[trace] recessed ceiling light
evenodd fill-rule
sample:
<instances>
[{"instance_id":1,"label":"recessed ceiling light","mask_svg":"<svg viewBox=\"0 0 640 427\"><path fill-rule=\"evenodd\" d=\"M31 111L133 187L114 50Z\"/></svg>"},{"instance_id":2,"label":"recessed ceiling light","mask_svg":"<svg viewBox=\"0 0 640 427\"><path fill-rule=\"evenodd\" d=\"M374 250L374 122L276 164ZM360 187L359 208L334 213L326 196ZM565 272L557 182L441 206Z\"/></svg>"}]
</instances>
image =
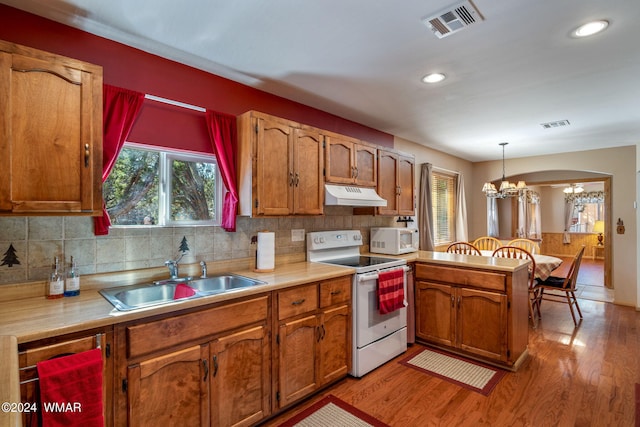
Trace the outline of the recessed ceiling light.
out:
<instances>
[{"instance_id":1,"label":"recessed ceiling light","mask_svg":"<svg viewBox=\"0 0 640 427\"><path fill-rule=\"evenodd\" d=\"M446 77L444 74L440 73L432 73L427 75L426 75L422 78L422 82L427 83L436 83L441 81L445 79Z\"/></svg>"},{"instance_id":2,"label":"recessed ceiling light","mask_svg":"<svg viewBox=\"0 0 640 427\"><path fill-rule=\"evenodd\" d=\"M600 32L604 30L609 26L609 22L605 20L595 20L597 21L592 21L584 24L575 29L571 34L575 37L585 37L593 35Z\"/></svg>"}]
</instances>

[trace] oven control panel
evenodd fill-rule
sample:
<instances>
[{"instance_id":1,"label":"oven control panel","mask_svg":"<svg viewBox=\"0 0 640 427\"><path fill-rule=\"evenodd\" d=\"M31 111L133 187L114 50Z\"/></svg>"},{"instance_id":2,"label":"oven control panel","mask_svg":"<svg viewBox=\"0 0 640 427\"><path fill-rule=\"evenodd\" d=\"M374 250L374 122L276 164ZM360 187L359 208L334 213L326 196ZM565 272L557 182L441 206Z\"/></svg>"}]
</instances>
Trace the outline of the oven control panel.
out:
<instances>
[{"instance_id":1,"label":"oven control panel","mask_svg":"<svg viewBox=\"0 0 640 427\"><path fill-rule=\"evenodd\" d=\"M354 246L357 247L362 245L362 233L358 230L341 230L337 231L332 231L312 232L307 234L307 250L314 250L338 248L350 247Z\"/></svg>"}]
</instances>

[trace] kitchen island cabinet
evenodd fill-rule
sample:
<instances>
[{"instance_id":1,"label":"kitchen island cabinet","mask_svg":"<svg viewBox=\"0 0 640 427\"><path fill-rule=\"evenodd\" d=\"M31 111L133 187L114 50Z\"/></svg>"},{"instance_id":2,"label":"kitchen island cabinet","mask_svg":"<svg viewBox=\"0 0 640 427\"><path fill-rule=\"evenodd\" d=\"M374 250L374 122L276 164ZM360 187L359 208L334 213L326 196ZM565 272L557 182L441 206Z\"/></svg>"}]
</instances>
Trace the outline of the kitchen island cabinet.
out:
<instances>
[{"instance_id":1,"label":"kitchen island cabinet","mask_svg":"<svg viewBox=\"0 0 640 427\"><path fill-rule=\"evenodd\" d=\"M515 371L527 355L528 327L528 299L526 263L512 262L496 267L488 263L478 262L489 257L462 256L455 254L440 254L437 262L419 261L415 264L416 338L420 341L470 357L474 357Z\"/></svg>"},{"instance_id":2,"label":"kitchen island cabinet","mask_svg":"<svg viewBox=\"0 0 640 427\"><path fill-rule=\"evenodd\" d=\"M52 214L69 214L100 215L102 208L102 125L103 69L99 66L11 43L0 41L0 98L4 101L0 116L0 171L0 215Z\"/></svg>"}]
</instances>

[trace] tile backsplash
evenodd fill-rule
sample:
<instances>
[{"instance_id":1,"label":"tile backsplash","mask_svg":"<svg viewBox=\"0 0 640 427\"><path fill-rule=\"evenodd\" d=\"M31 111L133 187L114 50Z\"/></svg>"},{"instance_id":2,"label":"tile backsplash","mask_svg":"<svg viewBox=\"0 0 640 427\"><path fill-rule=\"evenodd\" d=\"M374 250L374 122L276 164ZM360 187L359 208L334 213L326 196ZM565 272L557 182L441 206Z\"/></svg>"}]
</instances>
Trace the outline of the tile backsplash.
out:
<instances>
[{"instance_id":1,"label":"tile backsplash","mask_svg":"<svg viewBox=\"0 0 640 427\"><path fill-rule=\"evenodd\" d=\"M264 230L276 231L276 255L306 253L306 241L291 241L291 229L302 229L306 232L345 229L361 229L366 245L369 237L368 228L378 226L396 226L395 217L364 215L353 215L353 209L348 207L327 206L324 216L260 218L237 217L236 233L225 232L222 228L210 226L160 227L113 227L108 236L94 236L93 231L93 219L89 217L0 217L0 284L45 280L49 273L55 256L68 263L71 256L76 260L80 274L92 274L163 266L165 261L179 256L180 243L185 236L190 249L180 261L186 264L202 261L217 261L253 257L255 253L255 245L251 245L251 237Z\"/></svg>"}]
</instances>

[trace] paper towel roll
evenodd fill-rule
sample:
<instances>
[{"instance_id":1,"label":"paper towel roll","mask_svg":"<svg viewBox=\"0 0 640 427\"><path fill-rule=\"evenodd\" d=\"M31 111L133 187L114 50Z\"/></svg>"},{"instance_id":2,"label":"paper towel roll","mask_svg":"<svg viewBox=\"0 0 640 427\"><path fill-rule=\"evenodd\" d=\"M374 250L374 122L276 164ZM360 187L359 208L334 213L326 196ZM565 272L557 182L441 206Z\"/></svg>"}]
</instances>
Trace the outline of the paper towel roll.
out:
<instances>
[{"instance_id":1,"label":"paper towel roll","mask_svg":"<svg viewBox=\"0 0 640 427\"><path fill-rule=\"evenodd\" d=\"M257 239L256 264L255 271L260 272L265 272L274 271L275 259L275 232L258 232Z\"/></svg>"}]
</instances>

